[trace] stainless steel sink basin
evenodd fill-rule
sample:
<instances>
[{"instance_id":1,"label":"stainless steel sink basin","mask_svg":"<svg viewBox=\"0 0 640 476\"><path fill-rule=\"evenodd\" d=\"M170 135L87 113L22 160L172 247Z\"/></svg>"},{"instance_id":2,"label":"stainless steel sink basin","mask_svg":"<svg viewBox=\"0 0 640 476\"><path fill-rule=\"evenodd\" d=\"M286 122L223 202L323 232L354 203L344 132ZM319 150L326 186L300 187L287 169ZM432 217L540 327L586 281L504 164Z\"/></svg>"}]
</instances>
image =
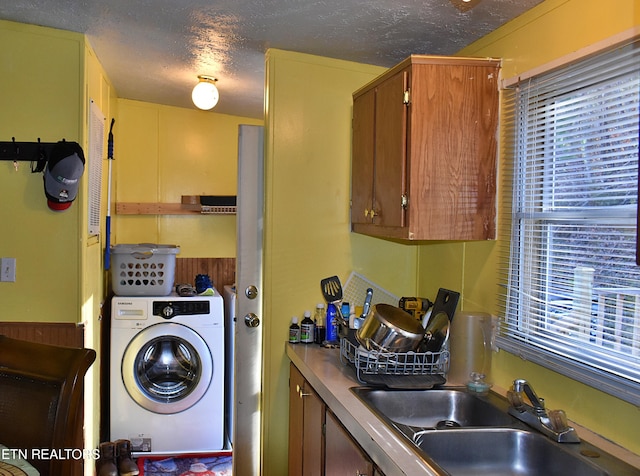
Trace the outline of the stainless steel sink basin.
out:
<instances>
[{"instance_id":1,"label":"stainless steel sink basin","mask_svg":"<svg viewBox=\"0 0 640 476\"><path fill-rule=\"evenodd\" d=\"M404 439L417 457L422 459L444 475L501 476L556 475L569 476L640 475L640 471L609 454L584 441L577 443L557 443L509 415L507 400L491 393L485 397L479 397L461 388L418 390L406 390L354 387L352 391L370 410Z\"/></svg>"},{"instance_id":2,"label":"stainless steel sink basin","mask_svg":"<svg viewBox=\"0 0 640 476\"><path fill-rule=\"evenodd\" d=\"M414 390L392 390L357 387L352 390L372 411L396 424L426 429L508 426L512 424L514 420L504 411L487 401L463 390L450 389Z\"/></svg>"},{"instance_id":3,"label":"stainless steel sink basin","mask_svg":"<svg viewBox=\"0 0 640 476\"><path fill-rule=\"evenodd\" d=\"M576 475L585 476L601 476L609 474L587 460L554 443L542 435L528 431L505 428L487 428L489 429L447 430L436 432L425 432L416 436L416 444L434 461L451 475L471 475L476 476L487 475L498 476L502 475L523 476L533 475L558 476Z\"/></svg>"}]
</instances>

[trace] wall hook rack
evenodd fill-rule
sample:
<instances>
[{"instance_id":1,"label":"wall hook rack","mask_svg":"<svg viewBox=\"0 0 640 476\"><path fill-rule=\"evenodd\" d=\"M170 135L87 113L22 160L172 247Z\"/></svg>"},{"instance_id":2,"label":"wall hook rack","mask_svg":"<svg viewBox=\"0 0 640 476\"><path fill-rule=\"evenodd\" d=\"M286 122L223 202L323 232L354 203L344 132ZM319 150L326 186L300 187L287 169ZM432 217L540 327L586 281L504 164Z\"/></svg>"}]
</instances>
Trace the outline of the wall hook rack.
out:
<instances>
[{"instance_id":1,"label":"wall hook rack","mask_svg":"<svg viewBox=\"0 0 640 476\"><path fill-rule=\"evenodd\" d=\"M57 144L54 143L41 142L39 138L37 142L17 142L14 137L11 142L0 142L0 160L9 160L15 163L19 161L31 161L31 173L43 172L52 148Z\"/></svg>"}]
</instances>

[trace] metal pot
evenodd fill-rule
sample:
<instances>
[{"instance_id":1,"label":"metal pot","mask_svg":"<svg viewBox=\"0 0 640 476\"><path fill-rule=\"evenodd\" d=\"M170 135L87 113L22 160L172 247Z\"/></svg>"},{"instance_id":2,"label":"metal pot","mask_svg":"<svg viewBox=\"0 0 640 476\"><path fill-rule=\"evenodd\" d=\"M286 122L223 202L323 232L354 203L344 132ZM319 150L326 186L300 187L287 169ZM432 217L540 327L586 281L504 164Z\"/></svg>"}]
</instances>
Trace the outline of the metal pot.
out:
<instances>
[{"instance_id":1,"label":"metal pot","mask_svg":"<svg viewBox=\"0 0 640 476\"><path fill-rule=\"evenodd\" d=\"M357 341L368 350L390 352L404 352L415 351L424 337L424 328L413 316L397 307L382 303L373 306L356 334Z\"/></svg>"}]
</instances>

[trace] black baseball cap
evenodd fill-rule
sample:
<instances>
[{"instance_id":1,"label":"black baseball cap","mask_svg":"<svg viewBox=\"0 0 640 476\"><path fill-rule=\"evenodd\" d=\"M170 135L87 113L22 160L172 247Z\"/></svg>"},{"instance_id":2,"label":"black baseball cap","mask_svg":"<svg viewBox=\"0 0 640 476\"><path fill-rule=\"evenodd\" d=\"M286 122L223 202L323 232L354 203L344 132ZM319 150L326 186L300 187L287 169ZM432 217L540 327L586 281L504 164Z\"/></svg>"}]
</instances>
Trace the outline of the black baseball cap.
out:
<instances>
[{"instance_id":1,"label":"black baseball cap","mask_svg":"<svg viewBox=\"0 0 640 476\"><path fill-rule=\"evenodd\" d=\"M52 149L44 171L44 188L49 208L54 211L62 211L68 209L76 198L80 179L84 170L85 160L83 151L79 144L75 142L59 141Z\"/></svg>"}]
</instances>

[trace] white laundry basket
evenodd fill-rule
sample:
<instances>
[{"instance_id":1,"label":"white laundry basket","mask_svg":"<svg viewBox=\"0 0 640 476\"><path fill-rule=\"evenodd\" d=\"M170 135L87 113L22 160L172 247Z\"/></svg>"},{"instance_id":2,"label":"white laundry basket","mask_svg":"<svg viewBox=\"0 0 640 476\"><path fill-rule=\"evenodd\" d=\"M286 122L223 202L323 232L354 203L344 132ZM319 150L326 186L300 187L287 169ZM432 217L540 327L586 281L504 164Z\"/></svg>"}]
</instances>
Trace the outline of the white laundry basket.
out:
<instances>
[{"instance_id":1,"label":"white laundry basket","mask_svg":"<svg viewBox=\"0 0 640 476\"><path fill-rule=\"evenodd\" d=\"M119 244L111 247L111 267L112 287L115 294L121 296L166 296L172 292L174 281L176 256L180 251L179 246L142 243L140 244Z\"/></svg>"}]
</instances>

